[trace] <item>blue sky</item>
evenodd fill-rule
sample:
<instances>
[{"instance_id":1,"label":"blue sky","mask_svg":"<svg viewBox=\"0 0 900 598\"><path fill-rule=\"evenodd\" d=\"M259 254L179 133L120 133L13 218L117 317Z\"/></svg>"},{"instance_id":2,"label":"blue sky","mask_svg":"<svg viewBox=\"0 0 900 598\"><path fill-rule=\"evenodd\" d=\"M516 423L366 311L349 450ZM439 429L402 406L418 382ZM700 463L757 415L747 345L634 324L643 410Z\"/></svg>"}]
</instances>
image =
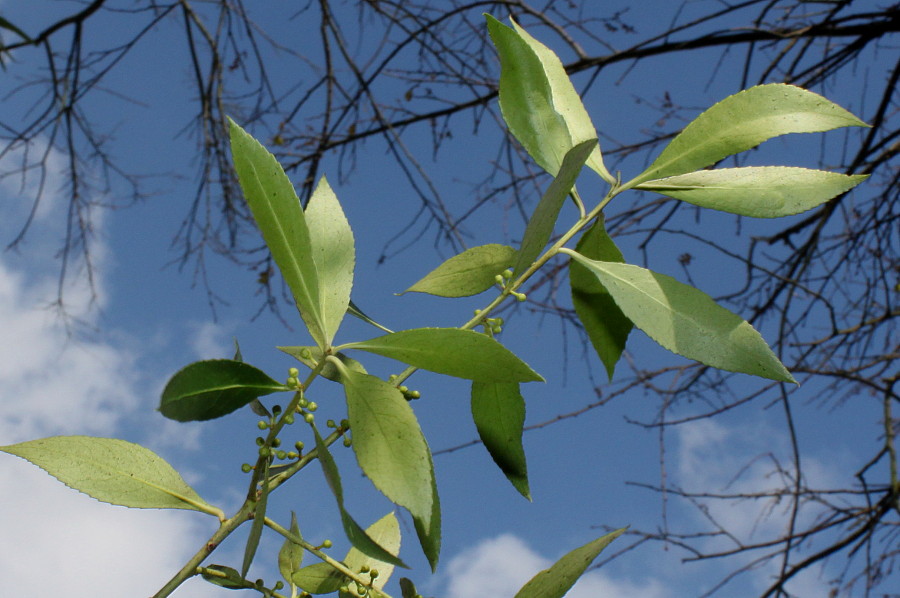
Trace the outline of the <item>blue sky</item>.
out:
<instances>
[{"instance_id":1,"label":"blue sky","mask_svg":"<svg viewBox=\"0 0 900 598\"><path fill-rule=\"evenodd\" d=\"M131 95L147 106L100 99L93 111L120 110L114 141L136 170L180 175L152 178L156 196L123 210L93 212L96 283L93 295L76 263L65 289L69 312L79 320L74 337L49 305L55 297L59 262L53 258L62 235L63 184L54 178L24 246L0 255L0 326L8 341L0 345L0 445L56 434L84 434L123 438L149 446L173 464L205 499L232 512L239 504L246 480L239 467L254 454L255 418L246 410L206 424L176 424L155 413L160 391L171 373L194 359L229 357L238 338L246 360L281 379L293 362L273 347L307 343L296 317L291 331L268 312L251 322L259 304L253 276L220 259L209 262L213 287L228 302L216 306L216 320L190 272L168 265L177 255L170 243L193 191L192 140L173 136L187 122L186 98L170 91L188 76L186 68L157 61L155 67L120 71ZM445 524L441 570L429 576L406 518L403 554L415 567L410 575L425 594L448 598L512 595L528 578L563 553L601 534L596 526L652 528L660 523L660 495L624 482L657 483L660 475L658 433L625 423L625 418L652 421L658 407L653 398L636 392L583 415L526 435L533 503L520 499L479 446L435 457ZM152 594L212 532L214 521L197 513L130 510L100 504L65 487L25 462L4 455L0 460L0 573L5 595L25 595L63 582L67 597ZM354 298L365 310L394 329L462 323L484 299L456 302L415 295L394 296L448 256L433 250L428 238L381 265L376 262L383 243L406 224L418 201L396 181L400 177L376 141L367 144L356 172L343 184L325 168L354 230L358 252ZM770 487L764 455L785 459L790 449L777 412L753 408L711 421L698 421L667 433L667 474L685 488ZM524 388L530 425L593 403L602 371L572 338L562 340L558 324L519 312L511 318L501 339L549 380ZM604 73L587 105L599 129L619 139L636 138L651 112L633 101L636 95L660 96L662 89L680 90L699 109L731 92L734 80L704 89L716 55L697 55L693 74L659 62L615 86L617 72ZM650 544L590 574L568 595L575 598L606 595L657 598L700 594L731 568L723 563L680 564L685 553ZM836 406L837 418L809 405L816 387L796 393L805 418L800 433L809 485L826 486L852 468L856 455L870 454L872 405ZM465 383L424 373L410 380L424 395L415 407L434 451L475 439ZM338 557L346 550L333 500L313 469L271 501L270 515L285 523L294 509L306 538L334 539ZM474 140L463 125L430 167L450 198L465 206L466 183L486 163L498 134L488 123L482 136ZM338 453L353 515L361 522L372 522L392 508L356 471L350 453ZM787 507L777 506L765 517L760 505L742 502L714 512L749 539L784 525ZM0 180L0 234L4 244L16 234L30 206L26 200L36 181ZM498 205L471 225L473 244L515 241L522 226ZM343 418L339 387L323 384L315 389L323 418ZM828 575L814 569L797 577L791 588L800 596L824 595ZM702 512L674 501L667 506L670 526L686 529L703 521ZM650 255L653 268L679 277L678 255L692 248L686 244ZM274 550L281 542L273 536L265 539L253 574L275 580ZM640 361L669 359L639 332L629 342L629 358ZM710 293L728 282L729 266L717 263L694 281ZM763 567L741 577L735 596L766 586L774 570ZM698 225L708 235L730 235L734 218L705 215ZM219 550L211 561L233 565L241 560L242 532ZM220 596L226 591L191 581L176 596ZM29 30L36 29L13 3L0 3L6 17ZM349 320L339 339L365 338L375 331ZM640 263L642 258L627 238L621 241L628 260ZM164 36L144 50L144 56L166 53ZM53 149L51 175L61 176L63 156ZM373 359L370 370L386 375L398 369ZM669 3L645 3L657 11Z\"/></svg>"}]
</instances>

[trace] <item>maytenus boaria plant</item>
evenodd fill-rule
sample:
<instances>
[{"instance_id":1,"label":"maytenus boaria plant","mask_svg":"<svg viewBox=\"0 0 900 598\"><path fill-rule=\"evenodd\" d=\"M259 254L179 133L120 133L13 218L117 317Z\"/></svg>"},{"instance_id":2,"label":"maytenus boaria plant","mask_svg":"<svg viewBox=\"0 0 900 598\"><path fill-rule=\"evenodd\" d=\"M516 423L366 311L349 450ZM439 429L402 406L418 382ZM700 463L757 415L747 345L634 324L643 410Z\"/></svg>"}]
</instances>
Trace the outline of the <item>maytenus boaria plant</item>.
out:
<instances>
[{"instance_id":1,"label":"maytenus boaria plant","mask_svg":"<svg viewBox=\"0 0 900 598\"><path fill-rule=\"evenodd\" d=\"M519 385L544 379L494 337L502 321L492 315L504 302L526 300L521 287L550 260L567 259L574 308L610 378L632 328L638 327L666 349L709 366L794 384L795 380L753 327L700 291L664 275L627 263L604 227L603 211L612 200L631 188L654 192L707 208L761 219L800 214L850 189L867 177L791 167L709 168L723 159L783 134L817 132L865 124L846 110L809 91L783 84L759 85L722 100L693 120L644 171L624 183L606 169L593 124L557 56L513 22L509 28L488 15L486 23L501 60L499 104L507 126L533 159L554 178L530 218L518 248L494 243L473 247L449 259L406 290L445 297L466 297L494 290L493 298L457 328L424 328L392 332L369 319L350 300L355 258L354 235L335 194L323 176L304 211L287 176L272 155L234 122L229 123L234 166L249 206L314 344L282 348L304 366L292 369L284 384L242 361L239 350L233 359L195 362L176 373L164 389L159 411L177 421L212 420L247 406L260 418L255 463L241 467L251 477L245 502L230 516L201 498L171 466L146 448L121 440L79 436L53 437L0 447L39 466L68 485L104 502L136 508L191 509L217 517L220 527L154 597L165 597L196 574L225 589L246 589L277 598L326 594L389 597L384 587L396 566L406 566L399 556L400 528L393 512L364 530L345 509L340 475L330 451L336 441L353 448L361 470L387 498L410 513L424 556L436 568L440 549L441 516L430 450L409 401L419 395L402 384L419 368L472 381L472 416L486 448L517 491L529 498L526 462L521 440L525 408ZM314 544L303 537L295 514L288 525L278 524L267 511L268 497L317 460L337 501L341 522L352 547L342 560L326 553L330 543ZM617 530L575 550L527 583L517 598L562 597L604 547L624 530ZM285 538L276 560L283 579L273 583L246 578L265 528ZM313 383L323 378L344 387L346 417L322 430L317 423ZM214 550L245 522L252 526L240 568L208 563ZM348 311L387 332L371 339L332 344ZM374 353L406 364L405 371L386 380L370 375L350 353ZM609 185L606 195L594 204L582 200L574 185L585 165ZM548 247L563 203L570 197L580 216ZM300 440L286 451L279 440L292 425L308 425L309 451ZM285 406L265 407L259 397L286 392ZM404 577L399 584L403 598L418 596L413 583ZM319 561L302 567L306 552Z\"/></svg>"}]
</instances>

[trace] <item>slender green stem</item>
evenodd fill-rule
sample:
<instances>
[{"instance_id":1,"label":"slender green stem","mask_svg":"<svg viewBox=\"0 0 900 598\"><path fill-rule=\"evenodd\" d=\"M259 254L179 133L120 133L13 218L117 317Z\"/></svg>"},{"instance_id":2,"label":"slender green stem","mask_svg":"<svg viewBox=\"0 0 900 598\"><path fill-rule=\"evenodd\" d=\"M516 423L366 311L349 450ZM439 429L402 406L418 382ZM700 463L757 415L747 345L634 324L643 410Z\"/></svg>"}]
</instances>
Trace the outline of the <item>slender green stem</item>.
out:
<instances>
[{"instance_id":1,"label":"slender green stem","mask_svg":"<svg viewBox=\"0 0 900 598\"><path fill-rule=\"evenodd\" d=\"M363 577L358 573L351 570L341 562L333 558L301 537L292 533L271 519L266 518L265 523L269 528L275 531L294 543L301 546L306 550L327 563L336 570L360 584L366 587L372 580ZM381 590L377 590L371 588L384 598L393 598L389 595Z\"/></svg>"},{"instance_id":2,"label":"slender green stem","mask_svg":"<svg viewBox=\"0 0 900 598\"><path fill-rule=\"evenodd\" d=\"M197 569L206 558L235 530L250 518L255 506L250 500L244 502L240 510L232 517L224 521L216 531L209 539L185 564L152 598L164 598L168 596L185 581L189 578L197 574Z\"/></svg>"}]
</instances>

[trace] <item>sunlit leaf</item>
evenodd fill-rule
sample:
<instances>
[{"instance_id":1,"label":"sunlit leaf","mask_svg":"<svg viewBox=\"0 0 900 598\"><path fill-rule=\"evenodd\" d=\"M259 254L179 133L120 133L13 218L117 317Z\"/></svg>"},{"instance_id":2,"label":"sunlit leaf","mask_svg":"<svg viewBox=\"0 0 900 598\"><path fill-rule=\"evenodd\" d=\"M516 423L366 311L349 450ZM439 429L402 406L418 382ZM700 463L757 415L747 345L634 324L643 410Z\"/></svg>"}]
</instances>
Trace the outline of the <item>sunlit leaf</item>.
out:
<instances>
[{"instance_id":1,"label":"sunlit leaf","mask_svg":"<svg viewBox=\"0 0 900 598\"><path fill-rule=\"evenodd\" d=\"M586 159L590 154L591 149L596 146L596 138L580 143L567 153L557 175L547 189L528 222L513 270L513 280L530 267L549 241L564 201L572 189Z\"/></svg>"},{"instance_id":2,"label":"sunlit leaf","mask_svg":"<svg viewBox=\"0 0 900 598\"><path fill-rule=\"evenodd\" d=\"M374 559L364 554L355 548L351 548L342 562L352 571L363 571L378 570L378 575L372 582L371 587L381 590L394 572L394 565ZM401 533L399 523L394 513L389 513L365 529L366 533L381 546L395 555L399 555L401 540ZM341 596L359 597L363 596L356 591L356 584L349 584L350 592L342 592ZM367 576L363 573L363 577Z\"/></svg>"},{"instance_id":3,"label":"sunlit leaf","mask_svg":"<svg viewBox=\"0 0 900 598\"><path fill-rule=\"evenodd\" d=\"M510 130L539 166L554 176L558 171L566 153L573 145L565 119L554 109L551 85L540 59L523 38L514 30L502 24L490 15L485 15L490 36L499 54L501 69L499 84L499 103L502 115Z\"/></svg>"},{"instance_id":4,"label":"sunlit leaf","mask_svg":"<svg viewBox=\"0 0 900 598\"><path fill-rule=\"evenodd\" d=\"M149 449L123 440L82 436L57 436L0 447L1 451L20 457L39 467L66 485L102 502L136 508L182 509L209 512L215 510L198 495L167 462Z\"/></svg>"},{"instance_id":5,"label":"sunlit leaf","mask_svg":"<svg viewBox=\"0 0 900 598\"><path fill-rule=\"evenodd\" d=\"M293 574L292 579L293 583L300 588L308 593L317 595L326 594L337 592L340 587L343 583L346 577L327 563L323 562L319 562L302 568Z\"/></svg>"},{"instance_id":6,"label":"sunlit leaf","mask_svg":"<svg viewBox=\"0 0 900 598\"><path fill-rule=\"evenodd\" d=\"M495 285L495 277L513 264L516 252L512 247L496 244L490 244L470 248L459 254L450 258L413 285L403 292L420 292L445 297L463 297L479 294Z\"/></svg>"},{"instance_id":7,"label":"sunlit leaf","mask_svg":"<svg viewBox=\"0 0 900 598\"><path fill-rule=\"evenodd\" d=\"M413 517L423 550L433 568L437 563L440 546L440 510L435 508L438 503L431 453L411 407L396 387L374 376L347 370L342 372L354 449L360 468L380 491L393 502L407 509Z\"/></svg>"},{"instance_id":8,"label":"sunlit leaf","mask_svg":"<svg viewBox=\"0 0 900 598\"><path fill-rule=\"evenodd\" d=\"M847 191L866 179L869 175L847 175L824 171L793 167L768 166L703 170L643 183L636 188L652 191L699 206L751 217L772 218L797 214L813 208L834 197Z\"/></svg>"},{"instance_id":9,"label":"sunlit leaf","mask_svg":"<svg viewBox=\"0 0 900 598\"><path fill-rule=\"evenodd\" d=\"M419 598L419 595L413 582L407 578L401 578L399 582L400 588L401 588L402 598Z\"/></svg>"},{"instance_id":10,"label":"sunlit leaf","mask_svg":"<svg viewBox=\"0 0 900 598\"><path fill-rule=\"evenodd\" d=\"M709 296L695 288L664 275L633 265L591 260L571 250L563 251L587 267L610 293L623 313L654 340L668 350L719 369L745 373L779 381L797 383L756 330L742 318L715 303Z\"/></svg>"},{"instance_id":11,"label":"sunlit leaf","mask_svg":"<svg viewBox=\"0 0 900 598\"><path fill-rule=\"evenodd\" d=\"M599 281L597 277L576 260L571 260L569 267L569 277L573 303L577 315L586 332L591 343L604 365L610 380L612 380L614 369L621 356L633 324L618 307L612 297ZM602 213L591 227L583 234L576 247L576 251L588 258L601 261L624 262L624 257L606 232Z\"/></svg>"},{"instance_id":12,"label":"sunlit leaf","mask_svg":"<svg viewBox=\"0 0 900 598\"><path fill-rule=\"evenodd\" d=\"M320 346L324 346L326 336L324 318L321 307L318 277L309 231L303 209L290 181L277 161L261 144L229 118L231 144L234 166L246 199L256 222L278 268L291 291L301 315L311 335Z\"/></svg>"},{"instance_id":13,"label":"sunlit leaf","mask_svg":"<svg viewBox=\"0 0 900 598\"><path fill-rule=\"evenodd\" d=\"M535 53L541 62L551 90L551 95L554 109L562 116L568 130L573 146L588 140L597 138L597 132L584 106L580 96L576 91L561 61L555 53L537 40L510 17L513 28ZM586 161L586 165L610 183L615 182L615 178L609 172L603 163L599 142Z\"/></svg>"},{"instance_id":14,"label":"sunlit leaf","mask_svg":"<svg viewBox=\"0 0 900 598\"><path fill-rule=\"evenodd\" d=\"M471 410L480 438L495 462L516 489L526 498L531 499L527 475L526 459L522 443L523 428L525 419L525 403L520 393L518 383L485 383L473 382L471 394Z\"/></svg>"},{"instance_id":15,"label":"sunlit leaf","mask_svg":"<svg viewBox=\"0 0 900 598\"><path fill-rule=\"evenodd\" d=\"M452 376L487 382L514 382L543 381L542 377L497 341L483 334L474 331L449 328L420 328L397 332L365 341L350 343L342 347L368 351L424 369Z\"/></svg>"},{"instance_id":16,"label":"sunlit leaf","mask_svg":"<svg viewBox=\"0 0 900 598\"><path fill-rule=\"evenodd\" d=\"M362 552L376 559L402 567L407 567L399 558L393 555L368 536L365 531L349 514L345 509L342 484L336 464L318 430L314 426L317 456L323 470L326 480L336 499L345 533L351 544ZM295 583L301 587L305 587L297 581L297 574L294 575ZM304 567L302 571L310 568Z\"/></svg>"},{"instance_id":17,"label":"sunlit leaf","mask_svg":"<svg viewBox=\"0 0 900 598\"><path fill-rule=\"evenodd\" d=\"M352 231L336 196L325 177L322 176L312 195L305 212L313 258L318 276L319 306L326 343L330 344L349 306L355 259L354 241Z\"/></svg>"},{"instance_id":18,"label":"sunlit leaf","mask_svg":"<svg viewBox=\"0 0 900 598\"><path fill-rule=\"evenodd\" d=\"M549 568L540 572L520 589L514 598L562 598L572 587L605 547L626 530L620 528L566 554Z\"/></svg>"},{"instance_id":19,"label":"sunlit leaf","mask_svg":"<svg viewBox=\"0 0 900 598\"><path fill-rule=\"evenodd\" d=\"M294 574L300 570L304 555L304 550L302 546L286 538L278 554L278 561L279 571L284 579L292 584ZM296 515L292 510L291 519L290 532L297 537L302 537Z\"/></svg>"},{"instance_id":20,"label":"sunlit leaf","mask_svg":"<svg viewBox=\"0 0 900 598\"><path fill-rule=\"evenodd\" d=\"M650 166L630 183L632 185L646 181L684 174L707 167L731 155L750 149L771 138L785 134L822 132L841 127L868 125L849 112L819 95L795 86L775 83L753 87L728 97L703 112L674 138Z\"/></svg>"},{"instance_id":21,"label":"sunlit leaf","mask_svg":"<svg viewBox=\"0 0 900 598\"><path fill-rule=\"evenodd\" d=\"M196 362L181 369L169 380L163 391L159 410L165 417L179 421L188 421L207 420L223 416L244 406L260 396L287 390L284 385L272 379L262 371L248 364L238 361L221 359Z\"/></svg>"}]
</instances>

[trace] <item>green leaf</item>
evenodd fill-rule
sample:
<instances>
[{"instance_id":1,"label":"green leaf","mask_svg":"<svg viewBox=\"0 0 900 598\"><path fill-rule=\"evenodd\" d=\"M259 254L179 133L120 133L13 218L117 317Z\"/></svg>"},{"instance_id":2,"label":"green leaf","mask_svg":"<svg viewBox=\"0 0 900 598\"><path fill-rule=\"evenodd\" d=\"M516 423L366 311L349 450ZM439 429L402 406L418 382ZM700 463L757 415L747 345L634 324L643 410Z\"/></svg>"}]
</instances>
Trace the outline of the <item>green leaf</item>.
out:
<instances>
[{"instance_id":1,"label":"green leaf","mask_svg":"<svg viewBox=\"0 0 900 598\"><path fill-rule=\"evenodd\" d=\"M134 508L186 509L212 513L219 511L203 500L166 461L148 449L123 440L80 436L57 436L0 447L1 451L20 457L39 467L66 485L102 502Z\"/></svg>"},{"instance_id":2,"label":"green leaf","mask_svg":"<svg viewBox=\"0 0 900 598\"><path fill-rule=\"evenodd\" d=\"M631 320L621 311L610 294L599 281L597 277L578 261L572 260L569 266L569 278L573 304L577 315L586 332L591 343L606 369L609 379L612 380L615 367L624 350L628 336L633 327ZM612 262L625 262L624 257L605 230L604 218L602 213L587 232L583 234L576 247L577 252L590 259Z\"/></svg>"},{"instance_id":3,"label":"green leaf","mask_svg":"<svg viewBox=\"0 0 900 598\"><path fill-rule=\"evenodd\" d=\"M487 382L514 382L543 381L542 377L497 341L483 334L474 331L451 328L422 328L401 331L364 341L347 344L342 347L360 349L394 359L422 369L457 377Z\"/></svg>"},{"instance_id":4,"label":"green leaf","mask_svg":"<svg viewBox=\"0 0 900 598\"><path fill-rule=\"evenodd\" d=\"M345 580L345 576L327 563L323 562L319 562L302 568L293 574L292 579L293 583L303 590L311 594L326 594L337 592Z\"/></svg>"},{"instance_id":5,"label":"green leaf","mask_svg":"<svg viewBox=\"0 0 900 598\"><path fill-rule=\"evenodd\" d=\"M624 528L612 532L566 554L549 568L540 572L520 589L514 598L561 598L568 592L603 549L626 530Z\"/></svg>"},{"instance_id":6,"label":"green leaf","mask_svg":"<svg viewBox=\"0 0 900 598\"><path fill-rule=\"evenodd\" d=\"M259 493L259 498L255 506L254 511L253 520L246 544L242 563L241 576L246 577L257 550L261 537L267 510L267 504L269 492L269 468L270 460L264 461L264 468L260 477L261 483L261 487Z\"/></svg>"},{"instance_id":7,"label":"green leaf","mask_svg":"<svg viewBox=\"0 0 900 598\"><path fill-rule=\"evenodd\" d=\"M518 383L485 383L473 382L471 396L471 408L473 419L481 439L494 461L516 489L526 498L531 500L525 454L522 442L523 429L525 418L525 403L520 393Z\"/></svg>"},{"instance_id":8,"label":"green leaf","mask_svg":"<svg viewBox=\"0 0 900 598\"><path fill-rule=\"evenodd\" d=\"M591 260L566 248L564 252L584 265L595 275L612 296L623 313L654 340L668 350L719 369L745 373L783 382L797 383L756 330L745 320L717 304L705 293L665 275L632 265Z\"/></svg>"},{"instance_id":9,"label":"green leaf","mask_svg":"<svg viewBox=\"0 0 900 598\"><path fill-rule=\"evenodd\" d=\"M320 348L311 346L292 346L290 347L276 347L280 350L294 357L313 370L319 362L323 359L323 353ZM348 368L361 373L366 373L366 370L360 362L348 356L341 352L337 352L333 354ZM325 378L336 382L340 382L340 374L335 365L327 361L322 369L321 374Z\"/></svg>"},{"instance_id":10,"label":"green leaf","mask_svg":"<svg viewBox=\"0 0 900 598\"><path fill-rule=\"evenodd\" d=\"M552 51L529 35L513 21L515 29L505 26L490 15L485 15L490 36L499 54L501 69L499 85L499 102L502 114L510 130L539 166L554 176L558 174L566 153L583 141L597 137L596 131L560 60ZM605 169L598 145L592 148L588 164L608 182L613 183L616 179Z\"/></svg>"},{"instance_id":11,"label":"green leaf","mask_svg":"<svg viewBox=\"0 0 900 598\"><path fill-rule=\"evenodd\" d=\"M563 203L570 192L592 148L596 146L596 138L580 143L567 153L558 174L547 189L527 224L520 249L517 255L513 272L513 279L515 279L531 266L547 244L551 236Z\"/></svg>"},{"instance_id":12,"label":"green leaf","mask_svg":"<svg viewBox=\"0 0 900 598\"><path fill-rule=\"evenodd\" d=\"M535 53L541 62L551 91L551 96L554 109L562 116L567 128L573 145L598 137L594 126L560 59L554 52L534 38L510 17L513 28ZM599 142L586 161L586 165L597 173L610 184L615 183L616 179L609 172L603 163Z\"/></svg>"},{"instance_id":13,"label":"green leaf","mask_svg":"<svg viewBox=\"0 0 900 598\"><path fill-rule=\"evenodd\" d=\"M300 570L304 555L304 549L298 544L289 539L285 539L284 543L279 551L278 560L279 571L284 579L289 583L293 583L293 576ZM296 515L292 510L291 519L290 532L296 536L302 538Z\"/></svg>"},{"instance_id":14,"label":"green leaf","mask_svg":"<svg viewBox=\"0 0 900 598\"><path fill-rule=\"evenodd\" d=\"M264 239L284 279L291 291L301 315L311 335L318 345L325 346L325 316L322 312L317 267L313 255L311 237L300 202L290 181L277 161L262 145L229 118L231 144L234 166L246 199Z\"/></svg>"},{"instance_id":15,"label":"green leaf","mask_svg":"<svg viewBox=\"0 0 900 598\"><path fill-rule=\"evenodd\" d=\"M393 332L390 329L375 321L360 309L351 299L347 309L347 313L367 323L388 333Z\"/></svg>"},{"instance_id":16,"label":"green leaf","mask_svg":"<svg viewBox=\"0 0 900 598\"><path fill-rule=\"evenodd\" d=\"M244 580L237 570L223 565L212 564L207 566L200 572L203 579L217 586L232 590L246 589L250 584ZM211 570L222 574L223 576L210 574Z\"/></svg>"},{"instance_id":17,"label":"green leaf","mask_svg":"<svg viewBox=\"0 0 900 598\"><path fill-rule=\"evenodd\" d=\"M462 297L476 295L492 287L495 283L495 277L513 264L517 251L511 247L497 244L490 244L471 248L447 260L404 292L420 292L445 297Z\"/></svg>"},{"instance_id":18,"label":"green leaf","mask_svg":"<svg viewBox=\"0 0 900 598\"><path fill-rule=\"evenodd\" d=\"M550 83L540 59L527 43L512 29L502 24L490 15L485 15L490 36L499 54L501 69L499 84L499 103L503 117L510 130L539 166L554 176L558 171L566 153L573 145L565 120L554 108Z\"/></svg>"},{"instance_id":19,"label":"green leaf","mask_svg":"<svg viewBox=\"0 0 900 598\"><path fill-rule=\"evenodd\" d=\"M344 507L342 484L336 464L326 445L317 429L313 427L316 443L316 448L318 459L322 467L326 480L334 495L338 505L345 534L352 545L365 554L382 561L406 568L409 568L399 558L393 555L368 536L363 529L347 512ZM298 581L295 573L295 582L298 586L306 588Z\"/></svg>"},{"instance_id":20,"label":"green leaf","mask_svg":"<svg viewBox=\"0 0 900 598\"><path fill-rule=\"evenodd\" d=\"M351 548L342 562L352 571L366 571L374 569L378 571L378 576L372 581L372 587L378 590L382 589L394 571L394 565L369 557L355 548ZM401 533L398 520L393 513L389 513L366 529L366 533L381 546L395 555L399 555L401 540ZM350 584L350 593L341 592L341 596L358 597L362 596L355 590L355 584Z\"/></svg>"},{"instance_id":21,"label":"green leaf","mask_svg":"<svg viewBox=\"0 0 900 598\"><path fill-rule=\"evenodd\" d=\"M847 191L866 179L870 175L847 175L824 171L793 167L767 166L705 170L641 183L637 188L655 192L699 206L751 217L772 218L798 214L813 208L830 199Z\"/></svg>"},{"instance_id":22,"label":"green leaf","mask_svg":"<svg viewBox=\"0 0 900 598\"><path fill-rule=\"evenodd\" d=\"M214 419L235 411L259 397L276 392L288 390L284 385L272 379L260 370L250 365L239 361L221 359L196 362L181 369L169 380L163 391L159 410L165 417L182 422Z\"/></svg>"},{"instance_id":23,"label":"green leaf","mask_svg":"<svg viewBox=\"0 0 900 598\"><path fill-rule=\"evenodd\" d=\"M354 241L352 231L336 196L323 175L312 195L305 212L313 258L318 276L319 306L326 343L330 344L349 306L355 259Z\"/></svg>"},{"instance_id":24,"label":"green leaf","mask_svg":"<svg viewBox=\"0 0 900 598\"><path fill-rule=\"evenodd\" d=\"M869 126L849 112L819 95L795 86L776 83L756 86L727 97L702 113L674 138L651 165L631 182L629 186L651 180L684 174L707 167L731 155L750 149L771 138L790 133L803 133L822 132L841 127Z\"/></svg>"},{"instance_id":25,"label":"green leaf","mask_svg":"<svg viewBox=\"0 0 900 598\"><path fill-rule=\"evenodd\" d=\"M401 590L402 598L419 598L419 595L413 582L407 578L401 578L399 583Z\"/></svg>"},{"instance_id":26,"label":"green leaf","mask_svg":"<svg viewBox=\"0 0 900 598\"><path fill-rule=\"evenodd\" d=\"M376 377L345 369L342 374L353 441L353 449L361 469L379 490L393 502L407 509L412 515L423 551L434 569L437 563L440 546L440 513L431 453L411 407L396 387Z\"/></svg>"}]
</instances>

